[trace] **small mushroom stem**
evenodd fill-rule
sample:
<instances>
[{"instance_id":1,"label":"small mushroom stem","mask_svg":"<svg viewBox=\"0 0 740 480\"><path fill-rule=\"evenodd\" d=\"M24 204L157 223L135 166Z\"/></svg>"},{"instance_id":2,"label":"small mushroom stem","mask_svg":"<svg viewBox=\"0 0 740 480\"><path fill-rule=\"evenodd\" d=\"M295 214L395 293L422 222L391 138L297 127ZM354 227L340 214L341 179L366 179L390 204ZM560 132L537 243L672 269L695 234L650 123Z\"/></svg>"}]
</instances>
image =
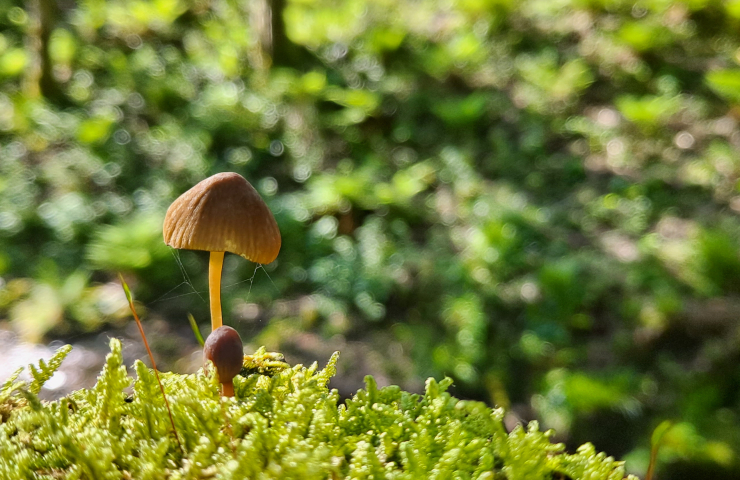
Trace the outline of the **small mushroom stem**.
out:
<instances>
[{"instance_id":1,"label":"small mushroom stem","mask_svg":"<svg viewBox=\"0 0 740 480\"><path fill-rule=\"evenodd\" d=\"M235 395L233 383L233 381L229 381L227 382L223 382L222 385L222 396L229 397L234 397Z\"/></svg>"},{"instance_id":2,"label":"small mushroom stem","mask_svg":"<svg viewBox=\"0 0 740 480\"><path fill-rule=\"evenodd\" d=\"M211 251L209 261L209 296L212 325L212 331L222 326L223 322L222 318L221 297L221 278L223 263L225 252L222 251L218 252Z\"/></svg>"}]
</instances>

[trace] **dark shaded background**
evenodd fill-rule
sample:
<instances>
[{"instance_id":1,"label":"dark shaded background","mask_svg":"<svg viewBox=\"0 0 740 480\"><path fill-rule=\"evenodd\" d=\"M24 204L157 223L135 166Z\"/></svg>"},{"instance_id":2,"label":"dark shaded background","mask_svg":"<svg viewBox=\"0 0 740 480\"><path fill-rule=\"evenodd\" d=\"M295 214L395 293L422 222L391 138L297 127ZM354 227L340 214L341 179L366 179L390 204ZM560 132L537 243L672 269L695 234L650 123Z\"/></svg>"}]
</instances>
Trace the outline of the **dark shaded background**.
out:
<instances>
[{"instance_id":1,"label":"dark shaded background","mask_svg":"<svg viewBox=\"0 0 740 480\"><path fill-rule=\"evenodd\" d=\"M479 0L441 1L298 0L9 1L0 0L0 330L3 366L33 361L63 341L77 346L54 386L58 393L90 381L101 365L108 335L124 336L128 360L144 355L115 275L121 271L133 289L163 368L192 372L201 358L185 315L192 313L207 334L206 252L173 252L162 243L161 223L168 204L197 181L223 170L247 176L274 211L284 242L278 260L262 268L227 254L224 276L225 318L249 344L284 352L290 362L326 362L333 350L342 350L340 375L331 384L350 396L366 374L417 391L427 376L453 376L457 395L507 407L510 422L538 418L572 448L587 441L626 461L632 472L645 473L651 429L667 418L675 421L661 454L663 478L740 478L740 333L737 320L740 303L740 182L740 1Z\"/></svg>"}]
</instances>

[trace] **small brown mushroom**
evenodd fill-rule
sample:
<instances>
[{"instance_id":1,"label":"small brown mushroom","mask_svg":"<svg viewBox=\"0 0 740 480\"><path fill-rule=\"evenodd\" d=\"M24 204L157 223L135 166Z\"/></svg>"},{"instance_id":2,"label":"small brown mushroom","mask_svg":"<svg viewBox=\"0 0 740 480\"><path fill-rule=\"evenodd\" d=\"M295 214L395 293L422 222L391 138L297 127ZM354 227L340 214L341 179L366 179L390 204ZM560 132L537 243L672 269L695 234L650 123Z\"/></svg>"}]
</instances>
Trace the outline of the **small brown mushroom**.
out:
<instances>
[{"instance_id":1,"label":"small brown mushroom","mask_svg":"<svg viewBox=\"0 0 740 480\"><path fill-rule=\"evenodd\" d=\"M214 175L200 182L177 198L167 210L163 228L164 241L167 245L180 249L203 250L210 252L209 267L209 292L212 326L212 331L223 325L220 294L221 274L225 252L232 252L256 263L265 264L272 262L276 258L281 246L281 236L274 217L258 193L246 179L236 173L226 172Z\"/></svg>"},{"instance_id":2,"label":"small brown mushroom","mask_svg":"<svg viewBox=\"0 0 740 480\"><path fill-rule=\"evenodd\" d=\"M228 326L222 326L211 332L205 342L204 347L204 360L210 360L216 369L218 375L219 381L222 385L222 396L234 397L233 379L240 371L243 364L243 347L241 339L236 330Z\"/></svg>"}]
</instances>

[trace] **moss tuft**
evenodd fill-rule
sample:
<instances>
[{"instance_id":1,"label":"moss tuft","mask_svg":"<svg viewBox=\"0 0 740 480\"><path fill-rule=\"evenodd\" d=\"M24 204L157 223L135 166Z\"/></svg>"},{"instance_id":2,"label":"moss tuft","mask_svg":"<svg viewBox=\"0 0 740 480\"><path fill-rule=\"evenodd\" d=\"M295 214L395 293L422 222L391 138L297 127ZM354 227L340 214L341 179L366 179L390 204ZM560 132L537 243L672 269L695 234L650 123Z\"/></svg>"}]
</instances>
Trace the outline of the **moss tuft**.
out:
<instances>
[{"instance_id":1,"label":"moss tuft","mask_svg":"<svg viewBox=\"0 0 740 480\"><path fill-rule=\"evenodd\" d=\"M136 362L137 380L128 376L122 362L120 341L112 338L110 354L94 388L77 391L55 402L41 402L36 394L70 349L64 346L48 363L32 369L34 379L30 386L11 377L0 390L0 453L0 479L194 479L198 478L397 479L553 479L615 480L625 477L624 466L586 443L573 455L565 453L563 445L550 443L550 433L540 431L536 422L507 434L502 424L503 410L489 408L482 403L457 400L446 392L452 381L428 379L424 395L410 394L395 386L378 388L372 377L366 377L366 388L340 406L338 392L327 388L339 355L335 353L325 368L286 365L280 356L262 350L246 359L242 376L234 378L236 398L222 398L213 375L201 371L193 375L163 374L162 378L185 453L178 448L153 372L140 362ZM133 396L127 396L123 391L133 384Z\"/></svg>"}]
</instances>

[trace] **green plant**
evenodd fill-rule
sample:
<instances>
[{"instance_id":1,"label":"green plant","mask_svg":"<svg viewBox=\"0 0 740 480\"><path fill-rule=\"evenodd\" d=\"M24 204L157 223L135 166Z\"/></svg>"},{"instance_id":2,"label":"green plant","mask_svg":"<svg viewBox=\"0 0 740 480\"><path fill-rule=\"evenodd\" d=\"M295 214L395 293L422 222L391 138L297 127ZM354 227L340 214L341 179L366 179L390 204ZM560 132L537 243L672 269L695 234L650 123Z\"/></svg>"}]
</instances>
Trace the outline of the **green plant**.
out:
<instances>
[{"instance_id":1,"label":"green plant","mask_svg":"<svg viewBox=\"0 0 740 480\"><path fill-rule=\"evenodd\" d=\"M336 352L324 369L281 363L278 355L258 350L234 381L235 398L220 398L216 375L200 372L190 375L161 373L184 449L178 448L153 371L138 360L135 365L137 379L128 376L122 358L120 341L111 338L111 351L95 386L49 403L41 402L35 394L71 350L69 346L62 347L47 364L41 363L30 385L16 380L20 370L0 388L0 452L0 477L4 479L74 479L299 478L408 479L429 478L535 480L561 477L589 480L616 480L625 477L623 464L585 444L574 454L565 453L563 445L550 443L551 432L541 432L536 421L507 433L502 423L503 409L489 409L483 403L458 400L445 391L453 381L428 379L424 395L410 394L395 386L379 388L371 376L366 377L366 388L341 405L338 392L327 387L339 357Z\"/></svg>"},{"instance_id":2,"label":"green plant","mask_svg":"<svg viewBox=\"0 0 740 480\"><path fill-rule=\"evenodd\" d=\"M696 477L740 476L740 403L737 320L740 229L740 133L737 128L740 99L740 1L457 0L451 1L288 0L271 2L273 36L267 35L257 2L171 0L55 2L9 0L0 4L0 322L30 342L70 336L118 324L128 313L123 296L112 294L116 271L123 271L150 314L176 325L189 312L207 319L208 303L193 292L207 292L208 254L169 251L159 232L168 204L207 175L233 170L250 180L274 212L286 244L275 261L251 283L254 265L225 259L223 313L274 351L292 351L296 337L314 337L321 348L337 339L360 343L379 360L375 372L408 389L429 377L453 376L461 396L528 409L571 446L588 440L629 461L632 472L646 472L651 428L666 417L686 425L683 444L669 458L703 469ZM341 394L348 395L361 386L353 381ZM43 16L37 6L59 10ZM599 440L590 430L610 433Z\"/></svg>"}]
</instances>

